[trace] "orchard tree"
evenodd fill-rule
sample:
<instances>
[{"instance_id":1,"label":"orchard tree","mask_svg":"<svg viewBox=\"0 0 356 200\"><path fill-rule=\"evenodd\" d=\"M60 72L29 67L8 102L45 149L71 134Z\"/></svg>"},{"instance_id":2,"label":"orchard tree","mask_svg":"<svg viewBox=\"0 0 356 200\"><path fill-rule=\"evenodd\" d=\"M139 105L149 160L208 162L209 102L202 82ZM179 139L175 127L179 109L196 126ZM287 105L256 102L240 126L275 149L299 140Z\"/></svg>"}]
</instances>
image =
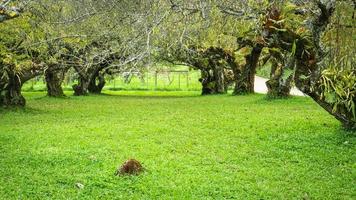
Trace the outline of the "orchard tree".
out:
<instances>
[{"instance_id":1,"label":"orchard tree","mask_svg":"<svg viewBox=\"0 0 356 200\"><path fill-rule=\"evenodd\" d=\"M128 0L119 2L115 1L90 1L80 2L79 1L54 2L50 7L47 0L37 4L37 12L35 14L43 18L41 26L49 36L49 38L56 38L46 41L56 41L60 38L65 44L66 54L55 56L65 72L70 67L74 68L78 76L78 83L73 85L74 95L85 95L89 93L100 93L105 84L105 73L114 69L145 60L150 56L151 43L150 36L155 28L168 14L161 11L161 1L151 1L143 2L139 4ZM56 44L53 43L49 45L57 49ZM47 10L54 11L47 14ZM49 69L54 68L49 65ZM56 69L58 65L55 65L54 69Z\"/></svg>"},{"instance_id":2,"label":"orchard tree","mask_svg":"<svg viewBox=\"0 0 356 200\"><path fill-rule=\"evenodd\" d=\"M228 1L179 1L172 0L170 5L173 12L171 16L157 33L160 44L157 45L160 49L158 56L164 60L188 65L195 69L199 69L202 74L201 80L203 88L202 94L207 94L226 93L229 85L235 83L235 94L244 94L253 92L254 84L254 78L262 48L256 37L258 33L254 28L258 14L254 15L245 14L248 12L238 12L234 10L237 7L250 8L251 13L255 6L262 6L263 4L254 5L254 3L238 2L232 3Z\"/></svg>"},{"instance_id":3,"label":"orchard tree","mask_svg":"<svg viewBox=\"0 0 356 200\"><path fill-rule=\"evenodd\" d=\"M233 68L237 68L234 56L229 52L221 48L217 47L210 47L209 49L192 47L183 52L176 53L174 60L181 60L181 64L187 65L193 68L201 71L201 77L199 80L202 85L202 95L221 94L227 93L228 87L234 83L234 75L231 69Z\"/></svg>"},{"instance_id":4,"label":"orchard tree","mask_svg":"<svg viewBox=\"0 0 356 200\"><path fill-rule=\"evenodd\" d=\"M329 66L326 58L327 52L323 43L323 36L332 21L332 17L336 9L340 9L343 2L337 3L333 0L324 1L306 2L301 4L305 12L296 12L301 9L294 4L281 4L283 5L272 4L265 20L264 27L264 36L269 45L278 48L291 52L296 60L294 80L298 88L304 93L308 95L323 108L341 122L346 129L356 129L356 114L355 110L356 100L356 70L354 65L346 65L342 63L337 63L341 66ZM352 13L351 10L345 13Z\"/></svg>"},{"instance_id":5,"label":"orchard tree","mask_svg":"<svg viewBox=\"0 0 356 200\"><path fill-rule=\"evenodd\" d=\"M28 48L28 44L32 42L31 35L35 34L30 27L29 20L29 16L24 14L23 16L1 23L0 30L0 106L24 106L26 101L25 100L21 93L22 85L27 81L42 73L43 65L36 59L39 54L37 50L32 48Z\"/></svg>"}]
</instances>

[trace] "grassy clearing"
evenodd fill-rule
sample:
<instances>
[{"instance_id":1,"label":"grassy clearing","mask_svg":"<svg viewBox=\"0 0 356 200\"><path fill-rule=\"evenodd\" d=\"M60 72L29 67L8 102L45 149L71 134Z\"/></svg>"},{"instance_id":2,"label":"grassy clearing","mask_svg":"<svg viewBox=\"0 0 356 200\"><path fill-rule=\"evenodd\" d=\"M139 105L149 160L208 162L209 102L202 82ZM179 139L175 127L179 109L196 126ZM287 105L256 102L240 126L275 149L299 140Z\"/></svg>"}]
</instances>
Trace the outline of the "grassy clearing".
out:
<instances>
[{"instance_id":1,"label":"grassy clearing","mask_svg":"<svg viewBox=\"0 0 356 200\"><path fill-rule=\"evenodd\" d=\"M44 97L44 93L25 93L29 103L25 110L0 111L0 198L5 199L225 199L231 198L246 199L354 199L356 195L355 187L356 173L355 136L340 129L339 123L309 99L300 97L285 100L267 101L263 95L234 97L229 95L201 97L198 92L132 92L123 91L109 93L100 96L74 97L55 99ZM141 161L148 171L137 177L113 177L116 167L129 158L135 158ZM74 187L77 182L84 184L85 188L81 190Z\"/></svg>"}]
</instances>

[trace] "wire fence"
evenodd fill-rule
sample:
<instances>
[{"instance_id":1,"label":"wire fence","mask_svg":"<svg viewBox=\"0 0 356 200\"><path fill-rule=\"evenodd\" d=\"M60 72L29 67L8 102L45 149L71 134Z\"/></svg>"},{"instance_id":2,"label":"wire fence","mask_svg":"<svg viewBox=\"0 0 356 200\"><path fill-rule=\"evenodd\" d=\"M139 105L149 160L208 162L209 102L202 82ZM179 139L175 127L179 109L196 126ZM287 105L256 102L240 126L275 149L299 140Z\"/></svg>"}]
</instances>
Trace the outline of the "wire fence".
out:
<instances>
[{"instance_id":1,"label":"wire fence","mask_svg":"<svg viewBox=\"0 0 356 200\"><path fill-rule=\"evenodd\" d=\"M193 91L201 91L201 83L198 81L201 76L200 71L180 70L168 70L166 71L151 71L143 73L135 72L125 72L111 76L106 76L106 84L103 90L152 90ZM45 81L43 77L37 77L25 83L23 87L23 91L46 91L46 86ZM66 78L62 85L65 90L72 90L72 85L76 84L77 80L70 78Z\"/></svg>"}]
</instances>

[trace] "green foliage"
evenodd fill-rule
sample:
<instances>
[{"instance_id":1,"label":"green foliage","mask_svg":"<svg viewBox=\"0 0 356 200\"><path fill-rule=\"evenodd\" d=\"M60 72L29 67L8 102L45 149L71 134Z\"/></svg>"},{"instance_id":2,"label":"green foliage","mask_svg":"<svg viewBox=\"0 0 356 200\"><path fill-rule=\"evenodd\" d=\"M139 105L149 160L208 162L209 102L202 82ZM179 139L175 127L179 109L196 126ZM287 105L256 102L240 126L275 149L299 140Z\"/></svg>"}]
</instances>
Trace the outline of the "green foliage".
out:
<instances>
[{"instance_id":1,"label":"green foliage","mask_svg":"<svg viewBox=\"0 0 356 200\"><path fill-rule=\"evenodd\" d=\"M284 80L284 81L288 79L294 74L294 70L293 69L285 68L284 68L282 76L282 80Z\"/></svg>"},{"instance_id":2,"label":"green foliage","mask_svg":"<svg viewBox=\"0 0 356 200\"><path fill-rule=\"evenodd\" d=\"M29 33L31 29L29 23L29 19L26 15L22 17L18 18L2 23L0 27L0 88L1 92L0 97L5 92L4 90L8 85L8 81L10 77L10 74L19 74L22 70L30 68L32 65L31 59L26 48L24 48L23 44L27 37L27 33Z\"/></svg>"},{"instance_id":3,"label":"green foliage","mask_svg":"<svg viewBox=\"0 0 356 200\"><path fill-rule=\"evenodd\" d=\"M285 29L289 30L293 30L300 33L302 32L305 34L308 32L307 25L305 22L307 16L298 14L296 14L298 10L305 10L310 9L310 4L306 4L299 6L290 2L286 1L282 7L281 12L281 19L283 19L277 23L283 23Z\"/></svg>"},{"instance_id":4,"label":"green foliage","mask_svg":"<svg viewBox=\"0 0 356 200\"><path fill-rule=\"evenodd\" d=\"M297 48L296 41L294 41L292 47L291 56L295 56L296 50Z\"/></svg>"},{"instance_id":5,"label":"green foliage","mask_svg":"<svg viewBox=\"0 0 356 200\"><path fill-rule=\"evenodd\" d=\"M354 121L356 121L356 112L355 108L356 100L356 71L349 69L342 69L331 67L322 72L321 81L321 91L323 92L321 97L326 99L325 100L329 103L333 105L333 111L336 112L339 107L345 107L348 112L352 112Z\"/></svg>"}]
</instances>

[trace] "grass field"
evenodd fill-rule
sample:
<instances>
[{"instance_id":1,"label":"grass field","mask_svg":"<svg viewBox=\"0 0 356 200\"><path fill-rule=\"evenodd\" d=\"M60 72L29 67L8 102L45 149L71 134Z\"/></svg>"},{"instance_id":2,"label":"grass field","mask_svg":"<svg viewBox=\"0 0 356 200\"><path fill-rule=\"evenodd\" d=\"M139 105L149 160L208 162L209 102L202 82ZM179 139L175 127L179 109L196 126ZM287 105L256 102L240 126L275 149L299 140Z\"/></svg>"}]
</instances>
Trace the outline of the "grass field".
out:
<instances>
[{"instance_id":1,"label":"grass field","mask_svg":"<svg viewBox=\"0 0 356 200\"><path fill-rule=\"evenodd\" d=\"M356 199L356 138L354 133L343 132L338 122L308 98L298 97L283 100L267 101L263 95L256 95L235 97L227 95L201 97L198 92L133 92L128 91L112 92L106 91L106 95L55 99L44 97L44 93L24 93L28 100L28 105L24 110L0 111L0 199L7 199ZM147 170L138 177L115 177L114 173L117 167L130 158L135 158L141 161ZM84 189L75 188L76 183L84 184Z\"/></svg>"}]
</instances>

